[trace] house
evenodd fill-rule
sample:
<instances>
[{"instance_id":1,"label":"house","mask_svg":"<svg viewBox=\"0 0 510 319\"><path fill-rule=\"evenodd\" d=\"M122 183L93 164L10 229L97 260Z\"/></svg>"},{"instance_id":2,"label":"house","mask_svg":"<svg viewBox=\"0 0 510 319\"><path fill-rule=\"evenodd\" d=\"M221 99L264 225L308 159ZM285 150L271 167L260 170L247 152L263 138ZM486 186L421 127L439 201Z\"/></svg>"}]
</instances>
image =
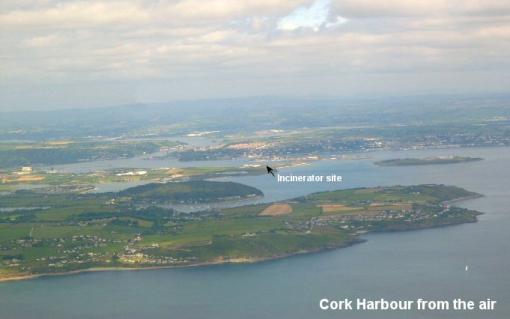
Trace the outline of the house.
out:
<instances>
[{"instance_id":1,"label":"house","mask_svg":"<svg viewBox=\"0 0 510 319\"><path fill-rule=\"evenodd\" d=\"M24 166L26 167L22 167L21 170L22 173L28 173L26 174L32 173L32 169L33 170L31 166Z\"/></svg>"}]
</instances>

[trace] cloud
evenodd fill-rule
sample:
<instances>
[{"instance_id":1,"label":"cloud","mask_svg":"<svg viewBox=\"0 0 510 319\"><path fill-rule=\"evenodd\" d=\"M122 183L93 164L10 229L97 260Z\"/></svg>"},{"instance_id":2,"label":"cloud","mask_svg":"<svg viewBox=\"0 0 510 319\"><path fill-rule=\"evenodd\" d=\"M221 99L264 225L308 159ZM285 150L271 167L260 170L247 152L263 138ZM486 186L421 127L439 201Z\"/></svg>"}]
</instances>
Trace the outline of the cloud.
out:
<instances>
[{"instance_id":1,"label":"cloud","mask_svg":"<svg viewBox=\"0 0 510 319\"><path fill-rule=\"evenodd\" d=\"M154 23L166 23L174 25L178 23L197 25L224 19L228 20L254 16L278 15L286 13L296 7L311 2L306 0L260 0L256 1L244 0L210 0L206 1L198 0L164 1L159 2L130 0L131 1L49 1L46 6L33 5L29 6L24 6L20 9L16 7L9 11L0 14L0 25L7 28L74 27L96 27L104 25L116 25L128 27L139 22Z\"/></svg>"},{"instance_id":2,"label":"cloud","mask_svg":"<svg viewBox=\"0 0 510 319\"><path fill-rule=\"evenodd\" d=\"M196 87L235 84L237 94L258 94L273 93L274 79L294 84L299 79L301 87L306 89L305 81L310 81L310 92L329 94L334 82L342 87L341 77L383 79L384 75L392 74L392 81L405 74L423 75L428 72L438 72L445 75L476 70L501 74L510 72L510 63L507 58L510 54L510 5L508 1L484 0L394 0L380 1L358 0L214 0L145 1L141 0L114 1L5 0L0 3L0 36L2 48L0 55L0 102L10 87L22 87L29 84L44 85L49 89L63 84L86 88L85 82L111 84L126 81L140 85L151 82L183 83L173 94L190 97L199 92ZM382 80L369 86L385 88L386 83ZM465 81L460 77L457 83L460 88ZM26 96L19 95L20 102Z\"/></svg>"},{"instance_id":3,"label":"cloud","mask_svg":"<svg viewBox=\"0 0 510 319\"><path fill-rule=\"evenodd\" d=\"M25 46L31 48L40 48L52 46L56 45L60 43L62 39L58 36L54 34L49 34L51 35L33 37L24 41Z\"/></svg>"},{"instance_id":4,"label":"cloud","mask_svg":"<svg viewBox=\"0 0 510 319\"><path fill-rule=\"evenodd\" d=\"M206 1L200 0L187 0L178 2L174 5L166 7L174 12L176 16L191 19L233 19L242 17L257 16L271 16L283 14L293 9L298 6L309 3L311 0L260 0L256 1L246 0L210 0Z\"/></svg>"},{"instance_id":5,"label":"cloud","mask_svg":"<svg viewBox=\"0 0 510 319\"><path fill-rule=\"evenodd\" d=\"M31 28L58 27L62 28L71 27L83 27L92 26L96 27L106 24L111 24L128 22L145 21L149 19L148 13L136 3L116 2L75 2L65 3L58 3L53 6L49 7L38 8L22 10L14 10L0 15L0 26L7 28Z\"/></svg>"},{"instance_id":6,"label":"cloud","mask_svg":"<svg viewBox=\"0 0 510 319\"><path fill-rule=\"evenodd\" d=\"M335 11L341 11L346 18L405 17L436 16L463 16L467 15L476 16L482 15L489 16L506 16L510 14L510 2L498 0L394 0L376 1L370 0L332 0L332 5Z\"/></svg>"}]
</instances>

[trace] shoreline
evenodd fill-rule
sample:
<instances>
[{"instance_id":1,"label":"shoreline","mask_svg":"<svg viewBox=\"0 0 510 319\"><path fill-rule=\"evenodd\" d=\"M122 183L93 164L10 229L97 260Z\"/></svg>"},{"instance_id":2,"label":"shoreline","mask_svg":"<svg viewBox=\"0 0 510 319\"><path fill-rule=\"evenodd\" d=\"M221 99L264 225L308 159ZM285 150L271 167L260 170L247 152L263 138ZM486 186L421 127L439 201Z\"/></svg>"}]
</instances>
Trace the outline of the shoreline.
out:
<instances>
[{"instance_id":1,"label":"shoreline","mask_svg":"<svg viewBox=\"0 0 510 319\"><path fill-rule=\"evenodd\" d=\"M474 194L467 196L462 197L447 201L443 201L442 203L445 204L452 204L456 203L480 198L484 197L484 195L482 194L474 193Z\"/></svg>"},{"instance_id":2,"label":"shoreline","mask_svg":"<svg viewBox=\"0 0 510 319\"><path fill-rule=\"evenodd\" d=\"M137 271L165 269L179 269L199 267L205 267L221 265L236 264L251 264L276 260L297 256L335 250L349 247L353 245L365 242L367 240L355 237L351 240L338 246L313 249L309 250L304 250L293 253L275 256L251 258L241 258L223 259L223 257L218 257L218 260L184 265L179 265L136 267L96 267L62 272L22 275L4 278L0 276L0 283L7 282L30 280L46 277L69 276L84 273L123 271Z\"/></svg>"}]
</instances>

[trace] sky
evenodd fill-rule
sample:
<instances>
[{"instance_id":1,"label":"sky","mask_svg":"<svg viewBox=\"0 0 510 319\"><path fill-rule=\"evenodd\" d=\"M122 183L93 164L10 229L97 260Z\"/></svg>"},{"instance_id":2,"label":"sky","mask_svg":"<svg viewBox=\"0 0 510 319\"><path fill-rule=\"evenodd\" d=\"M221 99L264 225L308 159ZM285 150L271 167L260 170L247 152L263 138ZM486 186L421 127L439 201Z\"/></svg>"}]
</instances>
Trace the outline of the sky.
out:
<instances>
[{"instance_id":1,"label":"sky","mask_svg":"<svg viewBox=\"0 0 510 319\"><path fill-rule=\"evenodd\" d=\"M118 1L0 0L0 111L95 107L122 104L160 102L179 100L260 96L309 97L368 97L425 94L507 93L510 89L510 0L311 0L194 0L154 1L134 0Z\"/></svg>"}]
</instances>

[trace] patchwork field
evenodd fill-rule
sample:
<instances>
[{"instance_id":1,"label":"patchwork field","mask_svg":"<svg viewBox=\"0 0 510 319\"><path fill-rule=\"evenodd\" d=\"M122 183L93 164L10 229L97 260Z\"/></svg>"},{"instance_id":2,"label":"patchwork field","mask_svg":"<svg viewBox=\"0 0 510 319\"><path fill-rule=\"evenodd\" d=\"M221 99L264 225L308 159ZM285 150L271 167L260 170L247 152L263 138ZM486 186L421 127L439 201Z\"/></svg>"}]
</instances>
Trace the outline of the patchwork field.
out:
<instances>
[{"instance_id":1,"label":"patchwork field","mask_svg":"<svg viewBox=\"0 0 510 319\"><path fill-rule=\"evenodd\" d=\"M280 203L276 204L273 204L264 209L259 215L262 216L278 216L287 215L291 213L292 213L293 209L291 205L284 203Z\"/></svg>"},{"instance_id":2,"label":"patchwork field","mask_svg":"<svg viewBox=\"0 0 510 319\"><path fill-rule=\"evenodd\" d=\"M223 200L227 198L249 198L262 195L259 190L245 185L226 182L191 181L187 182L143 185L115 193L81 194L69 193L44 193L29 191L20 191L2 196L0 203L0 274L4 279L41 274L66 272L93 268L146 267L162 267L194 265L224 262L250 262L302 253L343 247L360 241L360 234L370 231L386 231L407 230L442 226L476 221L477 212L448 205L447 201L480 195L453 186L435 185L402 186L352 189L317 193L283 202L253 205L191 213L183 213L167 208L163 204L168 202L189 203Z\"/></svg>"},{"instance_id":3,"label":"patchwork field","mask_svg":"<svg viewBox=\"0 0 510 319\"><path fill-rule=\"evenodd\" d=\"M353 212L358 211L365 209L362 207L355 207L347 206L343 204L321 204L323 205L318 205L322 210L322 212L327 214L330 213Z\"/></svg>"}]
</instances>

